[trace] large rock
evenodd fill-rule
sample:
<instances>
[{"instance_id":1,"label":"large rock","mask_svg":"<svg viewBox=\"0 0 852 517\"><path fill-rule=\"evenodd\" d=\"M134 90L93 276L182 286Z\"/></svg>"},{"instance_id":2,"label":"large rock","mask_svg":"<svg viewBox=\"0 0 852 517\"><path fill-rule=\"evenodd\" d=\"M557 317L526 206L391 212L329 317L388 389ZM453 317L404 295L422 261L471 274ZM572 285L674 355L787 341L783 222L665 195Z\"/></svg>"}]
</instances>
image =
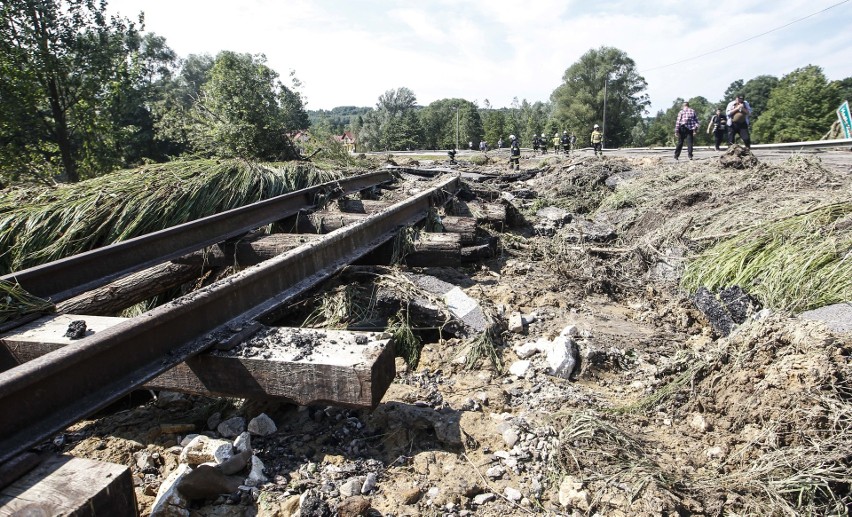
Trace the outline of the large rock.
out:
<instances>
[{"instance_id":1,"label":"large rock","mask_svg":"<svg viewBox=\"0 0 852 517\"><path fill-rule=\"evenodd\" d=\"M250 421L248 425L248 432L253 435L262 436L267 436L276 432L277 428L273 420L264 413L262 413Z\"/></svg>"},{"instance_id":2,"label":"large rock","mask_svg":"<svg viewBox=\"0 0 852 517\"><path fill-rule=\"evenodd\" d=\"M237 491L242 483L243 479L241 476L227 476L218 467L209 465L200 465L181 478L177 485L177 490L190 500L205 499L212 499L222 494L231 494Z\"/></svg>"},{"instance_id":3,"label":"large rock","mask_svg":"<svg viewBox=\"0 0 852 517\"><path fill-rule=\"evenodd\" d=\"M547 360L552 375L567 379L571 376L577 363L578 349L570 334L575 327L569 326L546 348Z\"/></svg>"},{"instance_id":4,"label":"large rock","mask_svg":"<svg viewBox=\"0 0 852 517\"><path fill-rule=\"evenodd\" d=\"M178 485L180 481L193 471L189 465L184 464L180 464L175 470L170 473L160 486L152 507L150 517L189 517L190 513L188 508L189 504L189 500L178 489Z\"/></svg>"},{"instance_id":5,"label":"large rock","mask_svg":"<svg viewBox=\"0 0 852 517\"><path fill-rule=\"evenodd\" d=\"M572 221L573 215L566 210L556 207L550 206L541 209L536 213L537 221L534 225L534 229L537 234L544 236L552 236L556 234L559 229Z\"/></svg>"},{"instance_id":6,"label":"large rock","mask_svg":"<svg viewBox=\"0 0 852 517\"><path fill-rule=\"evenodd\" d=\"M233 444L229 441L211 438L204 435L197 435L180 453L179 462L194 466L210 462L221 463L229 459L233 454Z\"/></svg>"},{"instance_id":7,"label":"large rock","mask_svg":"<svg viewBox=\"0 0 852 517\"><path fill-rule=\"evenodd\" d=\"M222 437L231 438L235 438L246 430L246 423L244 418L240 417L233 417L222 422L217 426L217 430Z\"/></svg>"}]
</instances>

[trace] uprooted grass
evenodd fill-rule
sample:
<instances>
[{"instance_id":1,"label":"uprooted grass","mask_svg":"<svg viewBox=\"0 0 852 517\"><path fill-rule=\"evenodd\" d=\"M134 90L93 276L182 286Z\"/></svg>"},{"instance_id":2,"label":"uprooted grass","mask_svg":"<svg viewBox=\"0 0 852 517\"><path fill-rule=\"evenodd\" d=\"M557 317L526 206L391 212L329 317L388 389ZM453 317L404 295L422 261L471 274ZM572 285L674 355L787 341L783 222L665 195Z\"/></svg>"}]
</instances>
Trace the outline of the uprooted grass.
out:
<instances>
[{"instance_id":1,"label":"uprooted grass","mask_svg":"<svg viewBox=\"0 0 852 517\"><path fill-rule=\"evenodd\" d=\"M770 223L760 225L717 244L700 255L687 266L680 285L692 293L703 286L713 291L729 286L739 286L758 298L764 306L798 312L852 299L852 201L828 205Z\"/></svg>"},{"instance_id":2,"label":"uprooted grass","mask_svg":"<svg viewBox=\"0 0 852 517\"><path fill-rule=\"evenodd\" d=\"M716 423L732 434L732 447L717 468L706 469L703 460L693 467L698 474L680 481L692 491L707 494L722 492L739 494L725 504L725 512L741 515L846 515L852 500L852 365L847 361L852 349L852 341L833 336L817 323L803 323L777 315L761 321L755 321L698 355L690 355L682 371L645 400L626 409L648 413L663 410L668 414L701 413L707 422ZM678 434L676 428L666 431L668 438L686 449L694 442L693 436Z\"/></svg>"},{"instance_id":3,"label":"uprooted grass","mask_svg":"<svg viewBox=\"0 0 852 517\"><path fill-rule=\"evenodd\" d=\"M610 505L615 505L623 510L627 509L637 515L676 514L681 507L677 484L653 458L647 446L637 437L610 421L608 417L589 410L572 412L565 422L560 422L559 447L554 458L554 472L572 477L574 482L582 486L589 495L586 508L577 508L592 513L605 509ZM564 421L565 415L558 414L553 417L556 421Z\"/></svg>"},{"instance_id":4,"label":"uprooted grass","mask_svg":"<svg viewBox=\"0 0 852 517\"><path fill-rule=\"evenodd\" d=\"M0 262L0 273L5 274L155 231L288 192L341 178L341 172L322 170L303 162L263 165L236 160L193 160L151 165L123 171L75 184L31 192L26 202L21 194L0 200Z\"/></svg>"},{"instance_id":5,"label":"uprooted grass","mask_svg":"<svg viewBox=\"0 0 852 517\"><path fill-rule=\"evenodd\" d=\"M417 368L423 343L416 332L428 330L436 330L442 332L451 320L450 312L442 300L419 287L395 267L385 268L383 272L374 274L370 280L334 286L323 291L299 304L312 308L302 323L302 327L347 329L382 328L393 336L397 356L402 357L411 368ZM413 300L428 300L428 304L434 307L443 307L443 323L436 327L419 325L417 321L413 321L411 306ZM385 299L381 304L377 299L382 291L393 294L395 301L390 304ZM389 307L396 307L393 313L388 314Z\"/></svg>"},{"instance_id":6,"label":"uprooted grass","mask_svg":"<svg viewBox=\"0 0 852 517\"><path fill-rule=\"evenodd\" d=\"M49 313L55 310L54 304L46 300L34 296L28 293L16 283L0 280L0 324L27 314Z\"/></svg>"}]
</instances>

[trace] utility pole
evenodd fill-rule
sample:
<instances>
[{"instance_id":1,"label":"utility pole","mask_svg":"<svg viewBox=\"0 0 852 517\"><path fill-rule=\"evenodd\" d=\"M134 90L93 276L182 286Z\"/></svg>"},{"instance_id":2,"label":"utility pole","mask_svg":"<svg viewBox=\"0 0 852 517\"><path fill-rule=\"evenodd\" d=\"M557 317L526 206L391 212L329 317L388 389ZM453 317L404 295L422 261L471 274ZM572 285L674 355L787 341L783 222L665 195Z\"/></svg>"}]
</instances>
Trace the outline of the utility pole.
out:
<instances>
[{"instance_id":1,"label":"utility pole","mask_svg":"<svg viewBox=\"0 0 852 517\"><path fill-rule=\"evenodd\" d=\"M459 150L459 106L455 106L456 114L456 123L457 121L456 128L456 150Z\"/></svg>"},{"instance_id":2,"label":"utility pole","mask_svg":"<svg viewBox=\"0 0 852 517\"><path fill-rule=\"evenodd\" d=\"M605 146L606 136L606 114L607 92L607 87L609 72L607 72L605 77L604 94L603 112L602 133L602 140L601 144L602 150Z\"/></svg>"}]
</instances>

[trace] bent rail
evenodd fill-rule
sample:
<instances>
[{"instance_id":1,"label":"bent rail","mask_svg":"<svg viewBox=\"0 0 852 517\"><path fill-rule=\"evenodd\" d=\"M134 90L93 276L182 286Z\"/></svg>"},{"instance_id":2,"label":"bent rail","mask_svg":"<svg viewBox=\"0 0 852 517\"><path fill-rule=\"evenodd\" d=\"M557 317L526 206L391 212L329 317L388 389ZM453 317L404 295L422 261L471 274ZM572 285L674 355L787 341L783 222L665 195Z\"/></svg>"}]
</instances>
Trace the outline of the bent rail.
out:
<instances>
[{"instance_id":1,"label":"bent rail","mask_svg":"<svg viewBox=\"0 0 852 517\"><path fill-rule=\"evenodd\" d=\"M114 401L135 388L212 345L217 335L269 313L391 238L403 226L424 218L431 207L446 200L459 186L459 177L452 177L419 194L376 213L360 223L331 232L319 241L308 243L181 298L81 340L78 345L65 347L0 373L0 462L0 463Z\"/></svg>"},{"instance_id":2,"label":"bent rail","mask_svg":"<svg viewBox=\"0 0 852 517\"><path fill-rule=\"evenodd\" d=\"M355 192L391 180L393 176L385 170L323 184L272 198L100 248L3 276L2 280L19 283L26 291L36 296L49 299L55 303L103 285L120 277L172 259L247 232L295 214L301 209L314 205L318 197L340 189L345 193Z\"/></svg>"}]
</instances>

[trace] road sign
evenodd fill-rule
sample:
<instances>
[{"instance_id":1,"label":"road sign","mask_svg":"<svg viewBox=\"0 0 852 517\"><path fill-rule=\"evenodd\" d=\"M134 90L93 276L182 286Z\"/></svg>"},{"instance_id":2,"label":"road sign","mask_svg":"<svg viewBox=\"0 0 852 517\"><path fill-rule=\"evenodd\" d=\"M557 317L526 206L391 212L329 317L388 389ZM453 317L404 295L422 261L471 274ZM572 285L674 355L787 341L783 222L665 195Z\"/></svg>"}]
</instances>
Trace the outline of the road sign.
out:
<instances>
[{"instance_id":1,"label":"road sign","mask_svg":"<svg viewBox=\"0 0 852 517\"><path fill-rule=\"evenodd\" d=\"M850 110L848 100L846 100L837 110L838 117L844 132L844 138L852 138L852 116L850 116Z\"/></svg>"}]
</instances>

